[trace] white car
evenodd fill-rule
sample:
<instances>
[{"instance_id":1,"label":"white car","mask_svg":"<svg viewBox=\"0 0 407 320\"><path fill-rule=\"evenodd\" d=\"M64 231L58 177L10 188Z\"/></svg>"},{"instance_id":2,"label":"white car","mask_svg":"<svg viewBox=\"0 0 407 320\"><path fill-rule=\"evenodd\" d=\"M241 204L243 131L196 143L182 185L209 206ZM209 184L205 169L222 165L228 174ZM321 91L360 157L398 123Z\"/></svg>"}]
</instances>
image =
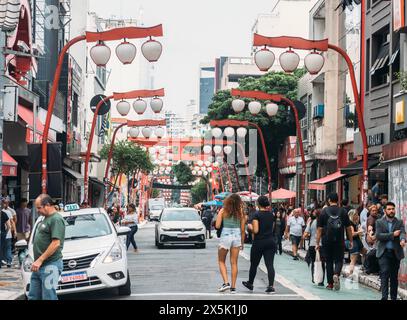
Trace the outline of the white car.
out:
<instances>
[{"instance_id":1,"label":"white car","mask_svg":"<svg viewBox=\"0 0 407 320\"><path fill-rule=\"evenodd\" d=\"M205 236L206 230L204 225L197 210L190 208L165 208L160 217L159 223L155 226L155 243L158 248L163 248L165 244L174 245L194 245L201 248L206 248L206 243Z\"/></svg>"},{"instance_id":2,"label":"white car","mask_svg":"<svg viewBox=\"0 0 407 320\"><path fill-rule=\"evenodd\" d=\"M65 211L61 213L66 222L65 240L63 250L63 271L59 280L57 294L62 295L117 287L120 295L131 295L131 287L127 258L127 252L123 237L131 230L126 227L115 228L104 209L94 208L79 210L79 206L73 206L74 210L69 212ZM27 297L29 292L31 273L31 267L34 258L33 251L33 241L37 227L44 217L39 217L36 222L28 246L27 254L22 265L22 275Z\"/></svg>"}]
</instances>

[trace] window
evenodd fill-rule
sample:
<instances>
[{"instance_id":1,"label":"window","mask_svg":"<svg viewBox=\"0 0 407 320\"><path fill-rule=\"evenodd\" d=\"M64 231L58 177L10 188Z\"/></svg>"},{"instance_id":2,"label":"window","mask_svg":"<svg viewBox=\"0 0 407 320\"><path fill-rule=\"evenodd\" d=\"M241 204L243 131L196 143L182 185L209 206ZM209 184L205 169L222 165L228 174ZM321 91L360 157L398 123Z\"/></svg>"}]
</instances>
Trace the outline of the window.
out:
<instances>
[{"instance_id":1,"label":"window","mask_svg":"<svg viewBox=\"0 0 407 320\"><path fill-rule=\"evenodd\" d=\"M393 41L394 43L391 56L390 57L389 66L391 66L392 74L392 81L398 80L396 74L401 71L400 70L400 34L394 34Z\"/></svg>"},{"instance_id":2,"label":"window","mask_svg":"<svg viewBox=\"0 0 407 320\"><path fill-rule=\"evenodd\" d=\"M72 124L77 127L78 123L78 94L76 93L74 93L72 109Z\"/></svg>"},{"instance_id":3,"label":"window","mask_svg":"<svg viewBox=\"0 0 407 320\"><path fill-rule=\"evenodd\" d=\"M370 71L371 79L371 84L372 88L385 84L389 82L389 76L390 46L390 39L389 26L387 26L372 35L372 46L371 50L372 56Z\"/></svg>"}]
</instances>

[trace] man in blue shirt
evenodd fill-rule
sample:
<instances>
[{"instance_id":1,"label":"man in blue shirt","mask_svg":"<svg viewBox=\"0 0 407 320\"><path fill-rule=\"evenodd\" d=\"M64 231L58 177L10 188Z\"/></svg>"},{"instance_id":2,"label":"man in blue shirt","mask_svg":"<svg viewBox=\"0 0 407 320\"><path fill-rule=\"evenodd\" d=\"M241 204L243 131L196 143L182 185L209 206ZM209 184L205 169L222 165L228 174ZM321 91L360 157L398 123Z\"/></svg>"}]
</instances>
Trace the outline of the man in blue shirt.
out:
<instances>
[{"instance_id":1,"label":"man in blue shirt","mask_svg":"<svg viewBox=\"0 0 407 320\"><path fill-rule=\"evenodd\" d=\"M403 249L406 244L406 235L404 223L395 217L395 204L389 201L384 208L385 215L383 218L376 221L377 256L379 260L381 282L382 300L388 300L389 286L390 281L390 295L392 300L397 300L398 284L398 275L400 266L400 262L404 257L404 253Z\"/></svg>"}]
</instances>

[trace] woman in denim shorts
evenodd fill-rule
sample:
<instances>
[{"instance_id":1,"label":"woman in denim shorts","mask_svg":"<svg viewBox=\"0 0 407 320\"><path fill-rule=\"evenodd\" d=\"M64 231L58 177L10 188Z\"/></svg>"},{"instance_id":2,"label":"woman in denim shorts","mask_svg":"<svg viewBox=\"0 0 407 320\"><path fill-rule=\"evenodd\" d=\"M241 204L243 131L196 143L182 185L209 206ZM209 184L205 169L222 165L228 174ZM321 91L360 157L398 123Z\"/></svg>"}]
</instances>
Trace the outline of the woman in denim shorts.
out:
<instances>
[{"instance_id":1,"label":"woman in denim shorts","mask_svg":"<svg viewBox=\"0 0 407 320\"><path fill-rule=\"evenodd\" d=\"M216 229L222 229L218 252L218 260L220 272L224 282L222 286L217 290L220 292L224 292L228 290L232 293L236 293L236 283L238 270L237 263L240 250L243 250L245 234L246 217L244 216L243 203L239 195L234 194L225 199L223 208L219 213L216 222ZM231 275L232 280L231 285L229 284L226 264L226 257L230 249Z\"/></svg>"}]
</instances>

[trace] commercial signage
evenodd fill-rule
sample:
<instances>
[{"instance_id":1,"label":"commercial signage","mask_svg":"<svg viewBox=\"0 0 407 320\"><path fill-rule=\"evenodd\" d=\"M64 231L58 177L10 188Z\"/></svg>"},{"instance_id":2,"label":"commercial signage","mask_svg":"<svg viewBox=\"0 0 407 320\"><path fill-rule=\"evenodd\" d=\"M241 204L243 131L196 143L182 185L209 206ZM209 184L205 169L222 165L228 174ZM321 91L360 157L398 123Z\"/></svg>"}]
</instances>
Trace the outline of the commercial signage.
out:
<instances>
[{"instance_id":1,"label":"commercial signage","mask_svg":"<svg viewBox=\"0 0 407 320\"><path fill-rule=\"evenodd\" d=\"M368 138L368 143L369 147L379 146L380 145L384 144L384 133L377 133L379 134L369 135Z\"/></svg>"},{"instance_id":2,"label":"commercial signage","mask_svg":"<svg viewBox=\"0 0 407 320\"><path fill-rule=\"evenodd\" d=\"M392 0L393 6L393 29L395 33L405 26L405 9L404 0Z\"/></svg>"},{"instance_id":3,"label":"commercial signage","mask_svg":"<svg viewBox=\"0 0 407 320\"><path fill-rule=\"evenodd\" d=\"M405 122L405 104L404 100L403 100L396 103L396 124L401 124Z\"/></svg>"}]
</instances>

